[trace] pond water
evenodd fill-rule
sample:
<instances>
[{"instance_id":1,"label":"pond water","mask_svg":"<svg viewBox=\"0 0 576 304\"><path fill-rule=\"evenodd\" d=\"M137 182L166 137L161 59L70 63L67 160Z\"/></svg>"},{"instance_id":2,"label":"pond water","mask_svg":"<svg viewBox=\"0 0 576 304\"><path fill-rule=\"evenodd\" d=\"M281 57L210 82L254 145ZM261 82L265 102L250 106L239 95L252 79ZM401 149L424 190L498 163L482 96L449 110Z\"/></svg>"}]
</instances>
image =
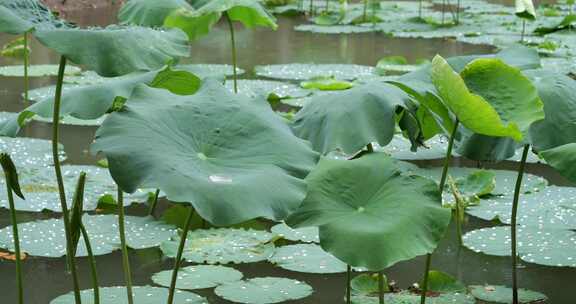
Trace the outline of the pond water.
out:
<instances>
[{"instance_id":1,"label":"pond water","mask_svg":"<svg viewBox=\"0 0 576 304\"><path fill-rule=\"evenodd\" d=\"M392 38L380 33L371 33L347 35L326 35L293 31L293 26L304 21L297 18L280 18L278 31L259 30L251 31L237 28L239 66L250 72L255 65L287 63L349 63L367 65L374 65L382 56L403 55L410 61L440 54L445 57L466 54L492 53L496 48L486 45L471 45L447 39L414 39ZM500 284L507 285L511 282L510 259L477 254L467 249L457 249L455 229L451 230L435 254L432 268L453 274L467 284ZM24 264L24 282L27 292L26 303L36 304L47 303L52 299L71 290L70 278L64 273L66 259L28 257ZM234 266L248 277L263 276L281 276L305 281L314 287L315 293L306 299L285 303L342 303L345 287L345 275L324 275L304 274L286 271L265 262ZM543 292L550 298L549 303L560 304L574 303L574 298L570 292L576 283L576 271L569 268L555 268L522 263L518 272L521 287ZM229 37L225 24L220 24L210 36L192 44L192 55L189 61L195 63L229 63ZM63 126L61 136L70 164L95 164L96 159L87 152L96 127ZM151 275L161 270L171 269L173 261L162 257L160 250L156 249L131 250L131 257L134 285L152 285ZM123 285L121 255L119 251L96 258L101 286ZM1 77L0 81L1 111L17 112L25 106L20 97L24 87L20 78ZM398 264L385 271L388 278L397 282L399 287L407 287L420 279L424 264L424 258L419 258ZM16 293L13 262L0 261L0 303L16 303ZM104 25L114 21L114 9L104 9L99 11L71 13L67 17L81 24ZM59 57L34 41L32 45L32 64L57 63ZM50 124L33 122L22 131L22 136L38 138L50 138ZM528 171L545 177L557 184L567 184L558 175L540 165L530 164ZM81 287L90 288L89 266L86 258L78 258ZM54 217L51 213L21 213L18 218L21 222ZM31 78L31 89L55 83L54 77ZM472 230L489 224L470 217L465 230ZM3 208L0 212L0 228L10 225L9 212ZM231 303L215 296L211 291L198 293L208 297L209 303ZM131 206L126 213L133 215L145 214L144 206ZM5 43L14 37L0 34L0 45ZM514 169L515 165L509 162L496 167ZM17 63L6 59L0 59L1 65ZM454 164L475 165L457 160ZM255 78L254 74L248 73L242 77ZM428 162L424 165L438 165L438 162ZM163 202L161 210L167 207L167 203Z\"/></svg>"}]
</instances>

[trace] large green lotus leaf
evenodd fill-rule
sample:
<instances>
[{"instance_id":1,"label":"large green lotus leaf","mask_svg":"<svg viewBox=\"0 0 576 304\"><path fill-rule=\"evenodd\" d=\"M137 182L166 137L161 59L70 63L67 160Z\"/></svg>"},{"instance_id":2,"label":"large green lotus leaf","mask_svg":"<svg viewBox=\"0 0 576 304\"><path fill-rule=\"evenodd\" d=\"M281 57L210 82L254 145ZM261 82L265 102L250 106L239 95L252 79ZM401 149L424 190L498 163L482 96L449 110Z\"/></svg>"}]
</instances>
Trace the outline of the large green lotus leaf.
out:
<instances>
[{"instance_id":1,"label":"large green lotus leaf","mask_svg":"<svg viewBox=\"0 0 576 304\"><path fill-rule=\"evenodd\" d=\"M158 188L164 192L169 200L177 202L191 202L201 216L216 225L230 225L258 217L281 220L297 208L304 197L305 185L303 179L315 164L317 157L306 142L295 137L281 118L277 117L264 100L253 100L230 92L218 82L211 80L206 82L196 94L191 96L178 96L164 90L153 89L143 86L137 87L123 109L110 115L96 134L96 140L92 147L93 152L103 152L108 158L113 179L128 193L144 186ZM150 142L158 144L150 146Z\"/></svg>"},{"instance_id":2,"label":"large green lotus leaf","mask_svg":"<svg viewBox=\"0 0 576 304\"><path fill-rule=\"evenodd\" d=\"M314 149L324 154L336 150L340 150L347 154L354 154L370 143L375 142L382 146L387 145L393 138L396 128L395 116L397 108L402 106L410 101L409 96L401 90L392 85L383 83L372 83L364 85L357 86L349 90L316 96L297 113L291 126L296 135L311 142Z\"/></svg>"},{"instance_id":3,"label":"large green lotus leaf","mask_svg":"<svg viewBox=\"0 0 576 304\"><path fill-rule=\"evenodd\" d=\"M374 68L370 66L357 65L351 64L310 64L292 63L290 64L281 64L261 66L256 66L255 71L258 76L286 80L306 80L317 77L321 77L332 76L338 79L351 80L364 76L370 76L374 75Z\"/></svg>"},{"instance_id":4,"label":"large green lotus leaf","mask_svg":"<svg viewBox=\"0 0 576 304\"><path fill-rule=\"evenodd\" d=\"M319 232L317 227L311 227L297 228L295 229L290 227L284 223L281 223L276 225L271 228L271 232L276 234L287 240L304 242L309 243L319 243Z\"/></svg>"},{"instance_id":5,"label":"large green lotus leaf","mask_svg":"<svg viewBox=\"0 0 576 304\"><path fill-rule=\"evenodd\" d=\"M497 111L501 119L506 123L515 123L519 130L522 132L526 142L529 142L529 138L528 131L532 123L544 119L544 109L536 88L527 77L523 75L519 69L506 64L502 60L496 59L476 59L467 65L460 74L469 90L474 94L481 96Z\"/></svg>"},{"instance_id":6,"label":"large green lotus leaf","mask_svg":"<svg viewBox=\"0 0 576 304\"><path fill-rule=\"evenodd\" d=\"M549 266L564 267L576 267L576 233L570 230L554 229L542 229L538 227L524 226L519 226L517 230L518 236L518 253L520 258L526 262ZM511 247L510 230L510 226L502 226L498 227L484 228L466 233L463 237L464 246L474 251L490 255L503 256L509 256Z\"/></svg>"},{"instance_id":7,"label":"large green lotus leaf","mask_svg":"<svg viewBox=\"0 0 576 304\"><path fill-rule=\"evenodd\" d=\"M518 17L530 20L535 20L536 18L536 12L532 0L515 0L515 13Z\"/></svg>"},{"instance_id":8,"label":"large green lotus leaf","mask_svg":"<svg viewBox=\"0 0 576 304\"><path fill-rule=\"evenodd\" d=\"M576 142L576 80L559 73L552 73L540 70L526 72L536 87L541 98L544 103L545 119L534 123L531 127L530 132L535 150L540 151L546 150L570 143Z\"/></svg>"},{"instance_id":9,"label":"large green lotus leaf","mask_svg":"<svg viewBox=\"0 0 576 304\"><path fill-rule=\"evenodd\" d=\"M58 73L59 65L40 64L42 65L30 65L28 68L28 77L56 76ZM24 65L11 65L9 66L4 66L0 67L0 76L17 77L24 77ZM80 68L74 66L68 65L65 70L65 75L75 75L80 74L81 70Z\"/></svg>"},{"instance_id":10,"label":"large green lotus leaf","mask_svg":"<svg viewBox=\"0 0 576 304\"><path fill-rule=\"evenodd\" d=\"M62 219L49 219L24 223L20 223L18 226L21 243L21 250L32 256L51 257L58 258L66 255L66 241ZM164 241L176 234L174 227L155 220L151 217L145 217L125 216L127 246L134 249L141 249L159 246ZM84 215L82 221L89 235L94 255L102 255L120 249L120 240L117 226L118 220L117 215ZM13 240L11 227L7 227L0 230L0 248L13 250ZM77 251L77 256L87 256L84 242L80 240Z\"/></svg>"},{"instance_id":11,"label":"large green lotus leaf","mask_svg":"<svg viewBox=\"0 0 576 304\"><path fill-rule=\"evenodd\" d=\"M339 260L329 253L325 252L319 245L311 244L298 244L294 245L290 245L277 248L273 256L268 259L268 261L284 269L298 272L309 273L341 273L346 272L347 266L345 263Z\"/></svg>"},{"instance_id":12,"label":"large green lotus leaf","mask_svg":"<svg viewBox=\"0 0 576 304\"><path fill-rule=\"evenodd\" d=\"M271 242L273 235L264 231L237 229L209 229L207 230L197 230L189 232L183 254L183 258L190 262L199 263L217 264L238 263L249 263L263 261L269 258L274 252L275 248L273 243ZM161 248L164 254L170 257L175 257L178 247L180 239L175 238L162 244Z\"/></svg>"},{"instance_id":13,"label":"large green lotus leaf","mask_svg":"<svg viewBox=\"0 0 576 304\"><path fill-rule=\"evenodd\" d=\"M28 32L34 29L49 29L61 27L68 27L65 23L54 16L54 15L43 3L37 0L3 0L0 4L0 32L11 34L18 35Z\"/></svg>"},{"instance_id":14,"label":"large green lotus leaf","mask_svg":"<svg viewBox=\"0 0 576 304\"><path fill-rule=\"evenodd\" d=\"M168 298L168 289L148 286L134 286L132 289L134 303L143 304L156 304L166 302ZM99 288L101 304L129 304L126 294L126 287L122 286L118 286L116 287L101 287ZM174 298L174 303L199 304L208 304L208 301L204 298L194 293L182 291L176 291ZM52 300L50 304L75 304L74 292L70 292L70 293L60 296ZM94 296L92 288L87 290L83 290L80 292L82 303L90 304L94 304Z\"/></svg>"},{"instance_id":15,"label":"large green lotus leaf","mask_svg":"<svg viewBox=\"0 0 576 304\"><path fill-rule=\"evenodd\" d=\"M256 26L269 27L275 29L277 28L275 17L267 11L260 1L254 0L212 0L197 9L197 15L203 15L217 13L227 13L231 20L241 22L246 28L252 28Z\"/></svg>"},{"instance_id":16,"label":"large green lotus leaf","mask_svg":"<svg viewBox=\"0 0 576 304\"><path fill-rule=\"evenodd\" d=\"M61 118L59 124L62 125L86 126L100 126L107 116L106 114L96 119L89 119L87 120L83 119L79 119L72 116L68 116ZM47 123L52 123L52 119L50 118L46 118L41 116L35 115L32 119L36 121Z\"/></svg>"},{"instance_id":17,"label":"large green lotus leaf","mask_svg":"<svg viewBox=\"0 0 576 304\"><path fill-rule=\"evenodd\" d=\"M192 6L186 0L165 0L161 1L155 0L129 0L123 5L118 14L118 19L121 24L129 24L153 27L159 27L163 25L166 17L173 11L180 8L185 8L192 9Z\"/></svg>"},{"instance_id":18,"label":"large green lotus leaf","mask_svg":"<svg viewBox=\"0 0 576 304\"><path fill-rule=\"evenodd\" d=\"M194 266L190 266L179 269L178 274L178 279L176 284L176 288L190 290L212 288L227 283L238 281L242 279L243 275L241 272L229 267L212 265L198 265ZM173 272L172 270L157 272L152 277L152 281L156 284L167 287L170 287L171 283L171 279Z\"/></svg>"},{"instance_id":19,"label":"large green lotus leaf","mask_svg":"<svg viewBox=\"0 0 576 304\"><path fill-rule=\"evenodd\" d=\"M221 13L216 12L212 13L200 14L195 10L182 8L173 11L164 19L164 27L169 28L177 28L185 32L189 40L195 40L208 34L213 26L220 20Z\"/></svg>"},{"instance_id":20,"label":"large green lotus leaf","mask_svg":"<svg viewBox=\"0 0 576 304\"><path fill-rule=\"evenodd\" d=\"M18 169L44 167L49 166L53 164L51 141L41 139L27 138L16 138L0 137L0 151L9 154ZM63 149L62 145L60 145L60 160L66 160L66 155ZM14 113L8 119L15 119L16 113Z\"/></svg>"},{"instance_id":21,"label":"large green lotus leaf","mask_svg":"<svg viewBox=\"0 0 576 304\"><path fill-rule=\"evenodd\" d=\"M307 179L308 185L308 193L301 208L288 218L287 223L292 227L320 226L320 241L323 249L350 265L376 271L384 269L400 261L407 260L433 251L444 234L451 217L450 210L442 208L440 194L435 183L425 178L403 175L395 160L381 153L371 153L354 160L341 160L323 159Z\"/></svg>"},{"instance_id":22,"label":"large green lotus leaf","mask_svg":"<svg viewBox=\"0 0 576 304\"><path fill-rule=\"evenodd\" d=\"M36 30L35 35L40 42L64 56L72 62L78 64L83 65L103 76L110 77L123 75L137 71L148 71L157 69L176 59L189 56L189 48L185 34L178 30L158 30L144 27L132 26L119 26L113 25L105 28Z\"/></svg>"},{"instance_id":23,"label":"large green lotus leaf","mask_svg":"<svg viewBox=\"0 0 576 304\"><path fill-rule=\"evenodd\" d=\"M473 297L464 293L445 293L426 297L426 303L431 304L475 304L476 302ZM385 304L420 304L420 295L419 295L404 291L397 293L385 293ZM352 304L378 304L379 300L377 296L372 296L356 295L352 297Z\"/></svg>"},{"instance_id":24,"label":"large green lotus leaf","mask_svg":"<svg viewBox=\"0 0 576 304\"><path fill-rule=\"evenodd\" d=\"M265 277L259 277L227 284L217 287L214 292L220 297L233 302L251 304L260 304L279 303L287 301L298 300L307 297L313 293L312 287L305 283L300 281L285 278Z\"/></svg>"},{"instance_id":25,"label":"large green lotus leaf","mask_svg":"<svg viewBox=\"0 0 576 304\"><path fill-rule=\"evenodd\" d=\"M576 229L576 188L570 187L566 187L548 186L538 192L520 196L519 208L517 218L518 224L526 226L542 227L550 229ZM510 195L490 197L480 200L478 205L468 207L465 211L469 214L490 221L496 219L503 223L510 224L513 196Z\"/></svg>"},{"instance_id":26,"label":"large green lotus leaf","mask_svg":"<svg viewBox=\"0 0 576 304\"><path fill-rule=\"evenodd\" d=\"M26 200L15 198L14 204L16 209L22 211L26 211L39 212L47 210L57 212L61 212L61 208L57 184L52 167L25 167L20 170L20 181ZM99 167L87 166L65 165L62 169L63 176L67 197L72 198L74 194L75 187L80 172L84 172L87 174L86 183L86 188L84 196L84 210L96 210L99 199L105 195L115 195L117 188L108 171ZM135 193L126 195L125 200L128 202L146 202L149 193L154 191L137 190ZM50 142L46 141L42 141L42 146L38 145L40 149L43 148L45 152L44 156L50 159L45 165L51 163L51 156L46 152L50 151ZM0 207L9 208L4 187L0 191ZM0 180L0 185L4 185L4 180Z\"/></svg>"},{"instance_id":27,"label":"large green lotus leaf","mask_svg":"<svg viewBox=\"0 0 576 304\"><path fill-rule=\"evenodd\" d=\"M453 70L446 60L439 56L435 56L432 65L432 73L431 77L440 97L465 127L477 133L490 136L501 137L510 137L518 141L522 140L522 134L516 122L511 122L507 123L503 121L494 107L484 98L471 92L460 75Z\"/></svg>"},{"instance_id":28,"label":"large green lotus leaf","mask_svg":"<svg viewBox=\"0 0 576 304\"><path fill-rule=\"evenodd\" d=\"M471 294L476 298L480 300L485 301L492 303L498 303L513 304L513 289L504 286L482 285L470 285L469 288ZM518 289L518 299L519 303L529 303L545 301L548 299L544 294L537 292L525 289Z\"/></svg>"},{"instance_id":29,"label":"large green lotus leaf","mask_svg":"<svg viewBox=\"0 0 576 304\"><path fill-rule=\"evenodd\" d=\"M553 148L548 150L543 151L539 154L546 160L547 163L555 169L562 175L571 181L571 182L576 183L576 143L572 143Z\"/></svg>"}]
</instances>

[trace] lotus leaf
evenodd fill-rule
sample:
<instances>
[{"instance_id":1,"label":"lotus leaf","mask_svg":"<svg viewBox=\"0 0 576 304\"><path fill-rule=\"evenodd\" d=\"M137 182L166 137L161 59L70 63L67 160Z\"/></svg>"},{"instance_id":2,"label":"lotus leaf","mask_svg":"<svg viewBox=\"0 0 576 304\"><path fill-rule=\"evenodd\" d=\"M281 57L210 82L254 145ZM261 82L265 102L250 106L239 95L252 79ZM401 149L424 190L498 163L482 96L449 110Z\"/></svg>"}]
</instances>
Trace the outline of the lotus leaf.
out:
<instances>
[{"instance_id":1,"label":"lotus leaf","mask_svg":"<svg viewBox=\"0 0 576 304\"><path fill-rule=\"evenodd\" d=\"M319 235L318 228L314 227L309 227L293 229L284 223L275 225L271 229L272 233L274 233L280 236L285 239L293 241L299 241L309 243L319 243Z\"/></svg>"},{"instance_id":2,"label":"lotus leaf","mask_svg":"<svg viewBox=\"0 0 576 304\"><path fill-rule=\"evenodd\" d=\"M472 295L476 298L483 301L487 301L493 303L512 303L512 289L504 286L483 285L473 285L468 287ZM547 300L547 298L544 294L537 292L529 290L523 289L518 289L518 299L519 303L527 303L538 302Z\"/></svg>"},{"instance_id":3,"label":"lotus leaf","mask_svg":"<svg viewBox=\"0 0 576 304\"><path fill-rule=\"evenodd\" d=\"M178 274L178 278L176 288L189 290L211 288L227 283L238 281L242 279L243 275L241 272L229 267L210 265L197 265L195 266L190 266L179 269ZM165 271L162 271L153 275L152 280L159 285L169 287L171 282L172 270Z\"/></svg>"},{"instance_id":4,"label":"lotus leaf","mask_svg":"<svg viewBox=\"0 0 576 304\"><path fill-rule=\"evenodd\" d=\"M30 65L28 68L28 77L56 76L58 73L58 65L53 65L44 64L40 65ZM15 77L24 77L24 66L20 65L11 65L9 66L4 66L0 67L0 76ZM65 75L76 75L80 74L81 70L80 68L74 66L68 65L65 70Z\"/></svg>"},{"instance_id":5,"label":"lotus leaf","mask_svg":"<svg viewBox=\"0 0 576 304\"><path fill-rule=\"evenodd\" d=\"M258 76L263 77L287 80L306 80L317 77L328 76L332 76L338 79L347 80L352 80L364 76L370 76L374 75L374 68L369 66L356 65L352 64L307 64L293 63L291 64L282 64L262 66L256 66L255 71Z\"/></svg>"},{"instance_id":6,"label":"lotus leaf","mask_svg":"<svg viewBox=\"0 0 576 304\"><path fill-rule=\"evenodd\" d=\"M129 24L153 27L158 27L163 25L167 16L175 10L181 8L192 9L192 6L186 0L165 0L161 1L153 0L129 0L123 5L118 14L118 20L123 24Z\"/></svg>"},{"instance_id":7,"label":"lotus leaf","mask_svg":"<svg viewBox=\"0 0 576 304\"><path fill-rule=\"evenodd\" d=\"M148 286L136 286L132 288L134 302L140 304L156 304L165 302L168 297L168 289ZM128 304L126 293L126 287L122 286L116 287L100 287L100 304ZM203 304L208 304L206 299L194 293L182 291L176 291L174 299L176 303ZM49 303L51 304L71 304L76 303L73 292L57 297ZM81 297L82 303L90 304L94 304L94 300L93 289L81 291Z\"/></svg>"},{"instance_id":8,"label":"lotus leaf","mask_svg":"<svg viewBox=\"0 0 576 304\"><path fill-rule=\"evenodd\" d=\"M259 304L280 303L286 301L302 299L312 294L313 290L309 285L303 282L285 278L263 277L261 278L254 278L244 281L240 281L219 286L215 290L216 295L230 301L238 303L255 304Z\"/></svg>"},{"instance_id":9,"label":"lotus leaf","mask_svg":"<svg viewBox=\"0 0 576 304\"><path fill-rule=\"evenodd\" d=\"M347 268L347 265L330 254L324 251L320 246L313 244L298 244L296 245L290 245L277 248L273 256L269 258L270 262L284 269L298 272L311 273L339 273L346 272Z\"/></svg>"}]
</instances>

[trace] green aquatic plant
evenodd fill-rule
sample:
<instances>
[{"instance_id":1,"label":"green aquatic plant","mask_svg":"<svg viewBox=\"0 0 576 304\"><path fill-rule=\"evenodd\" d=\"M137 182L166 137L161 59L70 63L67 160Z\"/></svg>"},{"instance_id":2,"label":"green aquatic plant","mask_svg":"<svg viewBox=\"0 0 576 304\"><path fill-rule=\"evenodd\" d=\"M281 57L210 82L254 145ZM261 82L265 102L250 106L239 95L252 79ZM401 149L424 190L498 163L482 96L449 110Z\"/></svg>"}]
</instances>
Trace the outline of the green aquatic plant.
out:
<instances>
[{"instance_id":1,"label":"green aquatic plant","mask_svg":"<svg viewBox=\"0 0 576 304\"><path fill-rule=\"evenodd\" d=\"M255 0L216 0L208 2L195 10L182 8L174 11L164 20L164 26L168 28L179 28L186 32L190 40L195 40L204 35L208 34L212 27L224 16L229 28L231 44L231 53L233 69L234 91L238 93L237 78L237 62L236 41L233 21L242 23L245 27L250 28L258 26L271 28L275 30L277 26L274 16L270 14L260 2Z\"/></svg>"},{"instance_id":2,"label":"green aquatic plant","mask_svg":"<svg viewBox=\"0 0 576 304\"><path fill-rule=\"evenodd\" d=\"M526 21L534 21L536 18L536 11L533 4L532 0L515 0L515 13L517 17L521 18L522 22L522 26L521 37L520 42L524 42L524 40L526 29Z\"/></svg>"},{"instance_id":3,"label":"green aquatic plant","mask_svg":"<svg viewBox=\"0 0 576 304\"><path fill-rule=\"evenodd\" d=\"M24 304L24 297L21 261L22 257L20 249L20 242L18 230L18 225L16 211L14 204L13 194L15 194L23 199L25 199L20 189L17 170L9 155L4 153L0 154L0 163L4 172L7 193L10 206L11 221L13 232L13 239L15 251L16 275L16 280L18 299L19 304Z\"/></svg>"}]
</instances>

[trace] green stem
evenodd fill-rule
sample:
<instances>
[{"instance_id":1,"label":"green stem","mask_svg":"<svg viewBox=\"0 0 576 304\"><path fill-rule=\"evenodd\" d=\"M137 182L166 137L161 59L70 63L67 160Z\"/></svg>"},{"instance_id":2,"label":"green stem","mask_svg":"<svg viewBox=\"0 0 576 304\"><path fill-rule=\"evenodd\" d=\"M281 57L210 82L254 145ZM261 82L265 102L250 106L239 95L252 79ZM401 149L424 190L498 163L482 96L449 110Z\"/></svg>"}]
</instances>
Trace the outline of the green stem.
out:
<instances>
[{"instance_id":1,"label":"green stem","mask_svg":"<svg viewBox=\"0 0 576 304\"><path fill-rule=\"evenodd\" d=\"M347 265L347 271L346 278L347 282L346 295L346 302L347 304L351 304L351 279L352 267L349 265Z\"/></svg>"},{"instance_id":2,"label":"green stem","mask_svg":"<svg viewBox=\"0 0 576 304\"><path fill-rule=\"evenodd\" d=\"M25 103L28 103L29 99L28 93L29 89L29 83L28 68L29 64L28 43L28 32L25 32L24 35L24 97Z\"/></svg>"},{"instance_id":3,"label":"green stem","mask_svg":"<svg viewBox=\"0 0 576 304\"><path fill-rule=\"evenodd\" d=\"M23 284L21 262L21 256L19 236L17 221L16 212L12 190L11 179L7 175L11 173L6 172L6 176L5 180L6 184L10 210L13 234L15 253L16 272L16 276L18 295L18 303L23 304Z\"/></svg>"},{"instance_id":4,"label":"green stem","mask_svg":"<svg viewBox=\"0 0 576 304\"><path fill-rule=\"evenodd\" d=\"M60 201L62 212L62 219L64 224L66 241L66 258L72 277L74 291L75 303L80 304L81 300L76 267L74 255L73 255L70 225L69 213L67 205L66 197L59 156L59 132L60 110L64 74L66 65L66 57L61 56L55 94L53 110L52 131L52 153Z\"/></svg>"},{"instance_id":5,"label":"green stem","mask_svg":"<svg viewBox=\"0 0 576 304\"><path fill-rule=\"evenodd\" d=\"M93 254L92 248L90 242L88 234L82 222L79 227L83 237L88 256L88 259L90 263L92 282L94 298L94 304L100 304L99 283L97 271L96 264L96 260Z\"/></svg>"},{"instance_id":6,"label":"green stem","mask_svg":"<svg viewBox=\"0 0 576 304\"><path fill-rule=\"evenodd\" d=\"M126 243L124 217L123 192L119 187L117 193L118 197L117 199L118 203L118 223L120 238L122 255L124 275L126 284L126 288L128 301L129 304L134 304L133 300L132 283L131 273L129 261L128 250Z\"/></svg>"},{"instance_id":7,"label":"green stem","mask_svg":"<svg viewBox=\"0 0 576 304\"><path fill-rule=\"evenodd\" d=\"M512 278L513 300L513 304L518 304L518 293L517 270L517 215L519 200L524 172L527 158L530 147L527 143L524 147L522 156L520 164L518 170L518 175L516 181L515 189L512 208L511 223L511 240L512 270Z\"/></svg>"},{"instance_id":8,"label":"green stem","mask_svg":"<svg viewBox=\"0 0 576 304\"><path fill-rule=\"evenodd\" d=\"M363 14L363 19L364 23L366 21L367 13L368 0L364 0L363 3L364 1Z\"/></svg>"},{"instance_id":9,"label":"green stem","mask_svg":"<svg viewBox=\"0 0 576 304\"><path fill-rule=\"evenodd\" d=\"M444 25L445 21L446 2L446 0L442 0L442 6L441 10L442 14L441 20L441 24Z\"/></svg>"},{"instance_id":10,"label":"green stem","mask_svg":"<svg viewBox=\"0 0 576 304\"><path fill-rule=\"evenodd\" d=\"M232 59L233 67L233 71L234 91L236 93L238 93L237 74L237 57L235 39L235 33L233 23L227 12L226 11L225 16L225 17L229 26L230 35L231 41Z\"/></svg>"},{"instance_id":11,"label":"green stem","mask_svg":"<svg viewBox=\"0 0 576 304\"><path fill-rule=\"evenodd\" d=\"M370 144L367 144L366 148L367 152L371 153L375 151L374 150L372 143L368 143Z\"/></svg>"},{"instance_id":12,"label":"green stem","mask_svg":"<svg viewBox=\"0 0 576 304\"><path fill-rule=\"evenodd\" d=\"M461 0L457 0L456 15L456 24L459 24L460 16L460 10L461 4Z\"/></svg>"},{"instance_id":13,"label":"green stem","mask_svg":"<svg viewBox=\"0 0 576 304\"><path fill-rule=\"evenodd\" d=\"M152 203L149 208L148 213L148 215L153 216L157 205L160 191L160 189L156 189L156 191L154 195L154 199Z\"/></svg>"},{"instance_id":14,"label":"green stem","mask_svg":"<svg viewBox=\"0 0 576 304\"><path fill-rule=\"evenodd\" d=\"M418 11L419 15L419 18L422 19L422 14L423 4L423 0L419 0L419 7Z\"/></svg>"},{"instance_id":15,"label":"green stem","mask_svg":"<svg viewBox=\"0 0 576 304\"><path fill-rule=\"evenodd\" d=\"M384 296L384 284L383 273L384 272L380 271L378 273L378 280L379 298L379 304L383 304L385 303Z\"/></svg>"},{"instance_id":16,"label":"green stem","mask_svg":"<svg viewBox=\"0 0 576 304\"><path fill-rule=\"evenodd\" d=\"M313 1L315 0L310 0L309 12L310 16L312 16L314 12L313 13L314 8Z\"/></svg>"},{"instance_id":17,"label":"green stem","mask_svg":"<svg viewBox=\"0 0 576 304\"><path fill-rule=\"evenodd\" d=\"M522 19L522 29L520 43L523 43L524 41L526 26L526 20L524 19Z\"/></svg>"},{"instance_id":18,"label":"green stem","mask_svg":"<svg viewBox=\"0 0 576 304\"><path fill-rule=\"evenodd\" d=\"M329 0L326 0L325 3L325 12L327 13L329 10Z\"/></svg>"},{"instance_id":19,"label":"green stem","mask_svg":"<svg viewBox=\"0 0 576 304\"><path fill-rule=\"evenodd\" d=\"M180 266L188 232L189 231L194 213L194 208L190 206L190 210L185 223L178 249L175 262L174 268L172 273L171 282L167 304L172 304L173 302L176 285L178 272Z\"/></svg>"},{"instance_id":20,"label":"green stem","mask_svg":"<svg viewBox=\"0 0 576 304\"><path fill-rule=\"evenodd\" d=\"M446 181L448 175L448 171L452 155L453 146L458 128L459 122L457 119L454 124L453 129L450 135L448 146L444 160L442 173L439 188L440 193L443 193ZM428 287L428 280L430 268L431 266L432 254L427 254L426 259L425 270L422 284L420 304L425 304L427 295Z\"/></svg>"}]
</instances>

